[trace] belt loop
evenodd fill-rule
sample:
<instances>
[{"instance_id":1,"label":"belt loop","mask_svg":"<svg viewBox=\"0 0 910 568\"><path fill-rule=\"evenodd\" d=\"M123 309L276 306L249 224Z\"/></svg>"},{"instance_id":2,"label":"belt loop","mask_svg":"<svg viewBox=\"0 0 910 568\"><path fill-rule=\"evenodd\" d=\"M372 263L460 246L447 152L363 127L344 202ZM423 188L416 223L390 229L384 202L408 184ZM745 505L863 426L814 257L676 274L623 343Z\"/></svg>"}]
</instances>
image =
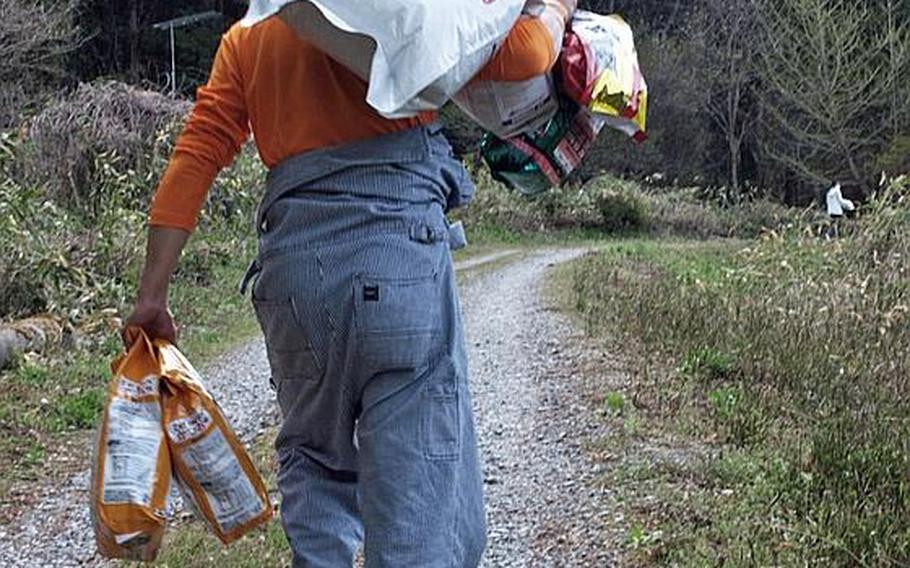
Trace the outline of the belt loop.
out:
<instances>
[{"instance_id":1,"label":"belt loop","mask_svg":"<svg viewBox=\"0 0 910 568\"><path fill-rule=\"evenodd\" d=\"M466 247L468 243L464 226L462 220L448 225L448 240L450 249L454 251Z\"/></svg>"},{"instance_id":2,"label":"belt loop","mask_svg":"<svg viewBox=\"0 0 910 568\"><path fill-rule=\"evenodd\" d=\"M410 226L408 231L410 239L414 241L426 244L431 244L437 240L434 229L427 224L422 223L418 223Z\"/></svg>"},{"instance_id":3,"label":"belt loop","mask_svg":"<svg viewBox=\"0 0 910 568\"><path fill-rule=\"evenodd\" d=\"M251 282L261 271L261 266L257 257L250 264L243 277L239 287L239 292L241 296L245 296Z\"/></svg>"}]
</instances>

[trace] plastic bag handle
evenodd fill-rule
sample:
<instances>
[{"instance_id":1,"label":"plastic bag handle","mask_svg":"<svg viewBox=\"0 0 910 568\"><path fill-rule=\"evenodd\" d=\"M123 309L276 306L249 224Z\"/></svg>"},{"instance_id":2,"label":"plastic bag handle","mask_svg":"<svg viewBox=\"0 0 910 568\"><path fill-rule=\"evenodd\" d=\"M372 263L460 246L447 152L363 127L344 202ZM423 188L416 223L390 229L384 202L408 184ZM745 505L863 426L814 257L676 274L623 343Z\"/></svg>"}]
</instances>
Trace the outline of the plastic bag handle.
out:
<instances>
[{"instance_id":1,"label":"plastic bag handle","mask_svg":"<svg viewBox=\"0 0 910 568\"><path fill-rule=\"evenodd\" d=\"M127 357L137 349L144 349L155 355L156 351L146 332L140 326L128 326L123 330L122 337L129 343L124 352L113 360L111 364L111 369L114 374L118 374Z\"/></svg>"}]
</instances>

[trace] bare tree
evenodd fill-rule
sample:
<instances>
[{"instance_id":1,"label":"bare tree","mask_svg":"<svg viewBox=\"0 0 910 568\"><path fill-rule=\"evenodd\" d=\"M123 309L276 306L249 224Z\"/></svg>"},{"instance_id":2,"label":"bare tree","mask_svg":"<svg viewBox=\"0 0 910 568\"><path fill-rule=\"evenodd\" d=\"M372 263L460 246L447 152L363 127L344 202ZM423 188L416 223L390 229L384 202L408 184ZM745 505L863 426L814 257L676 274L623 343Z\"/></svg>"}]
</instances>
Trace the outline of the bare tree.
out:
<instances>
[{"instance_id":1,"label":"bare tree","mask_svg":"<svg viewBox=\"0 0 910 568\"><path fill-rule=\"evenodd\" d=\"M888 69L891 94L889 114L889 127L892 138L910 134L906 129L910 124L910 97L907 92L910 88L910 27L906 19L910 14L910 8L899 0L884 0L884 26L888 43Z\"/></svg>"},{"instance_id":2,"label":"bare tree","mask_svg":"<svg viewBox=\"0 0 910 568\"><path fill-rule=\"evenodd\" d=\"M138 0L130 0L129 5L129 78L132 83L137 83L139 80L139 54L140 26L139 13L140 9Z\"/></svg>"},{"instance_id":3,"label":"bare tree","mask_svg":"<svg viewBox=\"0 0 910 568\"><path fill-rule=\"evenodd\" d=\"M895 21L891 30L881 26L881 5L851 0L761 0L762 37L759 62L763 82L767 87L761 104L765 125L762 148L771 160L809 182L824 184L836 176L868 192L874 173L870 169L873 159L887 141L882 131L888 119L887 110L894 98L898 74L892 71L889 57L900 49L893 47L906 37L907 24Z\"/></svg>"},{"instance_id":4,"label":"bare tree","mask_svg":"<svg viewBox=\"0 0 910 568\"><path fill-rule=\"evenodd\" d=\"M755 109L753 91L757 77L755 58L756 41L758 28L754 0L701 0L700 12L694 17L691 27L695 36L691 41L699 41L704 51L703 60L698 71L709 94L703 100L705 111L722 136L727 150L728 178L731 188L731 199L739 201L741 182L741 168L746 137L750 134L755 120Z\"/></svg>"},{"instance_id":5,"label":"bare tree","mask_svg":"<svg viewBox=\"0 0 910 568\"><path fill-rule=\"evenodd\" d=\"M78 43L76 30L73 24L74 3L64 1L52 2L36 2L32 0L0 0L0 6L3 16L0 20L0 126L7 127L13 124L36 95L53 86L65 73L63 56L72 50Z\"/></svg>"}]
</instances>

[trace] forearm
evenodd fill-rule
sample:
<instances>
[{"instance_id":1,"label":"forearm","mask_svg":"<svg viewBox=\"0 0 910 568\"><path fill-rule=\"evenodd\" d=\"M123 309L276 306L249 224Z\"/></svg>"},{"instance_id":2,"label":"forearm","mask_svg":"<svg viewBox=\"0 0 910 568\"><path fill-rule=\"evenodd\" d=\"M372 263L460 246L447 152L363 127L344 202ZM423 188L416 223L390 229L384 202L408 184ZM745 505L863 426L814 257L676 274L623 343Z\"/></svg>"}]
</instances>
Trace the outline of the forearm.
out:
<instances>
[{"instance_id":1,"label":"forearm","mask_svg":"<svg viewBox=\"0 0 910 568\"><path fill-rule=\"evenodd\" d=\"M191 233L183 229L164 227L151 227L149 232L146 259L139 286L139 301L160 304L166 304L170 278L176 269L181 253Z\"/></svg>"},{"instance_id":2,"label":"forearm","mask_svg":"<svg viewBox=\"0 0 910 568\"><path fill-rule=\"evenodd\" d=\"M248 134L248 121L238 63L234 55L228 33L219 47L208 83L198 90L196 104L175 146L175 150L152 200L149 217L150 225L145 263L140 279L137 302L122 331L123 342L129 347L136 339L136 329L142 329L150 338L158 338L175 343L177 339L177 327L168 308L168 288L182 251L195 225L206 194L218 171L232 161Z\"/></svg>"}]
</instances>

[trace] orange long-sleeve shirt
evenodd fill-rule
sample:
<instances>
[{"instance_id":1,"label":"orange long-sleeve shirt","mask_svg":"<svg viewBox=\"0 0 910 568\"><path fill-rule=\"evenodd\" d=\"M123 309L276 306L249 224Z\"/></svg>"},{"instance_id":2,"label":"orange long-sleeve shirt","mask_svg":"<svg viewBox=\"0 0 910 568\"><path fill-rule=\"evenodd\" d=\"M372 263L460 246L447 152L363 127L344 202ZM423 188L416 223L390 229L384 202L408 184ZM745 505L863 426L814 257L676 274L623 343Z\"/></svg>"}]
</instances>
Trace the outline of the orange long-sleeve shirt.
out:
<instances>
[{"instance_id":1,"label":"orange long-sleeve shirt","mask_svg":"<svg viewBox=\"0 0 910 568\"><path fill-rule=\"evenodd\" d=\"M309 44L279 18L271 18L248 29L236 24L224 35L214 61L208 83L197 90L197 99L152 201L150 216L150 225L194 230L205 196L218 172L231 163L252 131L260 157L269 168L296 154L410 128L436 120L435 112L426 112L409 119L391 120L383 118L365 103L368 84ZM547 71L555 61L556 55L547 27L534 18L521 17L492 61L480 72L479 78L514 81L527 79Z\"/></svg>"}]
</instances>

